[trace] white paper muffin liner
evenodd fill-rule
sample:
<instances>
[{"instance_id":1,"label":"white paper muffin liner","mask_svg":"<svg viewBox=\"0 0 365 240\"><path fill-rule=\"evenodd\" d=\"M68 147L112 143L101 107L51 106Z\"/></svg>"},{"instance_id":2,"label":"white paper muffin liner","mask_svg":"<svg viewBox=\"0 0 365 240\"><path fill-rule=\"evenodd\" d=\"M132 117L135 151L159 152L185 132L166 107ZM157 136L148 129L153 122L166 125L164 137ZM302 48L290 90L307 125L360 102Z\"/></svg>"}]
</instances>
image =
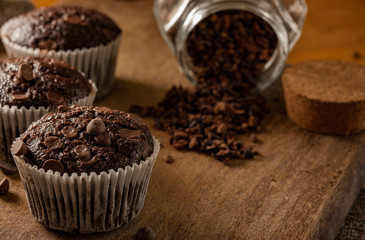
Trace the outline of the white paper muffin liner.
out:
<instances>
[{"instance_id":1,"label":"white paper muffin liner","mask_svg":"<svg viewBox=\"0 0 365 240\"><path fill-rule=\"evenodd\" d=\"M49 107L48 108L40 107L37 108L33 107L27 108L23 107L11 106L6 105L2 106L0 104L0 148L1 160L6 161L13 162L10 151L10 147L15 138L20 136L28 127L32 122L36 121L49 112L53 112L53 109ZM92 106L96 95L98 90L93 82L89 80L90 84L92 85L92 89L89 95L76 101L73 101L70 105Z\"/></svg>"},{"instance_id":2,"label":"white paper muffin liner","mask_svg":"<svg viewBox=\"0 0 365 240\"><path fill-rule=\"evenodd\" d=\"M29 48L10 42L6 36L7 28L11 25L11 21L7 21L1 28L0 36L5 49L9 57L20 57L31 56L45 58L55 58L64 60L85 74L89 79L93 80L98 88L98 92L96 98L99 99L103 97L110 92L114 83L114 77L119 45L121 40L121 34L114 40L106 45L100 45L95 47L71 50L61 50L57 51L53 50L46 50L37 48L35 49Z\"/></svg>"},{"instance_id":3,"label":"white paper muffin liner","mask_svg":"<svg viewBox=\"0 0 365 240\"><path fill-rule=\"evenodd\" d=\"M152 170L160 149L160 145L158 140L154 138L154 149L152 155L138 164L134 163L133 166L127 166L125 169L119 168L118 171L110 170L109 173L103 172L97 174L93 172L89 174L83 173L79 176L75 173L69 175L65 173L61 176L59 172L54 173L52 170L45 171L27 163L20 157L14 156L26 194L29 207L31 212L36 219L50 228L63 231L77 233L105 232L118 228L127 223L137 216L143 208L145 198Z\"/></svg>"}]
</instances>

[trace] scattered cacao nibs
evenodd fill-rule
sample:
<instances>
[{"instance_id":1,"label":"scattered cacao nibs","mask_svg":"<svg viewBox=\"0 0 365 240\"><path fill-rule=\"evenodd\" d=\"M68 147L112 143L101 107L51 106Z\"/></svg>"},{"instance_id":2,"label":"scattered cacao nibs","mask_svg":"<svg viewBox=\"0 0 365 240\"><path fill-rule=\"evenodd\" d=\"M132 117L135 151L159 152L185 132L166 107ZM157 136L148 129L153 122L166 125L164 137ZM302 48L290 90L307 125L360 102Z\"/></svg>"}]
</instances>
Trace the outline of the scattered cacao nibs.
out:
<instances>
[{"instance_id":1,"label":"scattered cacao nibs","mask_svg":"<svg viewBox=\"0 0 365 240\"><path fill-rule=\"evenodd\" d=\"M269 110L262 96L252 94L247 84L239 81L232 81L224 87L217 83L202 83L190 88L174 87L167 92L164 99L158 105L158 107L151 109L149 106L149 113L155 120L155 127L160 130L164 130L168 132L170 136L170 142L176 149L180 150L189 149L194 151L206 153L227 164L229 160L234 158L243 159L249 159L259 154L251 148L245 147L242 142L236 140L235 137L239 134L255 131L261 129L260 124L264 116ZM135 108L131 109L142 111L143 107ZM141 112L135 112L137 115Z\"/></svg>"},{"instance_id":2,"label":"scattered cacao nibs","mask_svg":"<svg viewBox=\"0 0 365 240\"><path fill-rule=\"evenodd\" d=\"M148 227L144 227L140 229L139 229L135 236L134 237L135 240L154 240L156 239L156 235L154 231L150 228Z\"/></svg>"},{"instance_id":3,"label":"scattered cacao nibs","mask_svg":"<svg viewBox=\"0 0 365 240\"><path fill-rule=\"evenodd\" d=\"M0 182L0 195L6 195L9 191L9 185L10 187L9 181L7 177L3 178Z\"/></svg>"},{"instance_id":4,"label":"scattered cacao nibs","mask_svg":"<svg viewBox=\"0 0 365 240\"><path fill-rule=\"evenodd\" d=\"M175 159L169 155L168 157L167 155L166 163L171 164L175 162Z\"/></svg>"}]
</instances>

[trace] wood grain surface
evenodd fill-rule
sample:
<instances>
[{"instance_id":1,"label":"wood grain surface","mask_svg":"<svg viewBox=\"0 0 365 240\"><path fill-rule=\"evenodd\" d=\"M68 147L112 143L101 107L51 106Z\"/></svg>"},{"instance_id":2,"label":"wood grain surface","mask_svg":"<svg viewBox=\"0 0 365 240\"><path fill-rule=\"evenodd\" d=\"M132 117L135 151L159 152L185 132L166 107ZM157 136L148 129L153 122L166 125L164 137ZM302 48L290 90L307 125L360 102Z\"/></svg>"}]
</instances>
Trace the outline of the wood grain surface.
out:
<instances>
[{"instance_id":1,"label":"wood grain surface","mask_svg":"<svg viewBox=\"0 0 365 240\"><path fill-rule=\"evenodd\" d=\"M142 227L149 226L155 231L158 239L334 239L358 193L364 178L365 162L365 134L360 134L349 137L336 137L316 134L300 129L287 119L283 102L280 81L265 92L272 108L265 121L265 131L257 136L264 142L256 146L263 156L254 160L246 161L234 161L233 167L228 167L208 156L187 151L183 152L174 150L168 143L168 133L153 129L153 119L146 119L153 133L164 145L154 168L144 208L139 216L126 226L112 232L86 235L71 235L51 230L36 222L29 212L22 185L18 175L10 176L11 191L8 195L0 197L0 239L132 239L134 234ZM131 104L151 105L157 103L169 87L179 84L186 86L191 85L178 70L174 57L161 37L156 26L152 12L153 0L120 1L112 0L99 1L85 0L74 1L64 0L58 3L76 4L97 9L110 15L124 29L116 73L116 83L111 95L95 104L127 111ZM302 37L289 57L289 63L315 59L332 58L347 60L353 60L353 51L358 51L365 56L365 6L362 0L342 1L310 0L308 16ZM176 159L175 163L169 165L165 161L169 154ZM365 57L355 61L365 63ZM248 137L243 135L242 140L248 141ZM273 101L279 97L280 101Z\"/></svg>"}]
</instances>

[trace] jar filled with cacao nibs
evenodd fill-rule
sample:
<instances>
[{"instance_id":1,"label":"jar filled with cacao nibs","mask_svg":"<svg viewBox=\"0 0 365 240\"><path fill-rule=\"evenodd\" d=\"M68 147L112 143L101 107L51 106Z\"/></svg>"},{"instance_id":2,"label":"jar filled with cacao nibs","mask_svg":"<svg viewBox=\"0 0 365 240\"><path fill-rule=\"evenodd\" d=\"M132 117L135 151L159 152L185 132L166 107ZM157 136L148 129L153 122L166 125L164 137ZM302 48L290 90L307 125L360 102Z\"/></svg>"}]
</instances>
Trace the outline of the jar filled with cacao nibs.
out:
<instances>
[{"instance_id":1,"label":"jar filled with cacao nibs","mask_svg":"<svg viewBox=\"0 0 365 240\"><path fill-rule=\"evenodd\" d=\"M193 82L212 81L216 82L223 81L227 79L247 82L255 89L261 91L271 84L282 72L288 55L300 36L307 10L307 6L304 0L155 0L154 13L160 30L164 38L176 56L181 71Z\"/></svg>"}]
</instances>

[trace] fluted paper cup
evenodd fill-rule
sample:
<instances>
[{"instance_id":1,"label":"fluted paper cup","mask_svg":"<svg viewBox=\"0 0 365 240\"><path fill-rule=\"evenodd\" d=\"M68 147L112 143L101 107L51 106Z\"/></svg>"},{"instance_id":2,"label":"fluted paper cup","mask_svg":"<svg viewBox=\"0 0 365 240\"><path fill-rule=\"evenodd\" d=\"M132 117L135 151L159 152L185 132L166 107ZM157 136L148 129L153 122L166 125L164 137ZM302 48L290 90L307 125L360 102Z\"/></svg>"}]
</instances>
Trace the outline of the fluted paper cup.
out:
<instances>
[{"instance_id":1,"label":"fluted paper cup","mask_svg":"<svg viewBox=\"0 0 365 240\"><path fill-rule=\"evenodd\" d=\"M10 25L11 22L6 22L1 28L0 36L8 56L11 57L20 57L31 56L45 58L55 58L63 60L75 67L86 75L90 79L95 82L98 89L98 92L96 98L99 99L107 95L110 91L114 83L114 77L119 45L121 40L121 33L116 39L105 45L100 45L95 47L70 50L61 50L57 51L53 50L48 50L36 48L36 49L26 47L10 42L6 35L7 29Z\"/></svg>"},{"instance_id":2,"label":"fluted paper cup","mask_svg":"<svg viewBox=\"0 0 365 240\"><path fill-rule=\"evenodd\" d=\"M36 219L52 229L68 232L77 233L106 232L121 227L137 216L143 208L145 198L152 170L160 149L160 145L158 140L154 138L154 149L152 155L138 164L134 163L132 166L128 166L124 169L120 168L116 171L112 170L98 174L94 172L89 174L83 173L81 175L64 173L61 177L59 172L54 172L51 170L45 171L27 163L20 157L13 155L14 159L19 171L22 182L25 190L28 203L31 212Z\"/></svg>"},{"instance_id":3,"label":"fluted paper cup","mask_svg":"<svg viewBox=\"0 0 365 240\"><path fill-rule=\"evenodd\" d=\"M10 151L10 147L15 138L20 136L28 127L31 123L40 119L44 115L55 110L50 107L46 108L42 107L33 107L27 108L23 107L11 106L6 105L2 106L0 104L0 153L2 161L6 161L13 162ZM92 89L88 96L72 102L70 105L92 106L96 95L98 90L94 83L89 80L90 84L92 85Z\"/></svg>"}]
</instances>

